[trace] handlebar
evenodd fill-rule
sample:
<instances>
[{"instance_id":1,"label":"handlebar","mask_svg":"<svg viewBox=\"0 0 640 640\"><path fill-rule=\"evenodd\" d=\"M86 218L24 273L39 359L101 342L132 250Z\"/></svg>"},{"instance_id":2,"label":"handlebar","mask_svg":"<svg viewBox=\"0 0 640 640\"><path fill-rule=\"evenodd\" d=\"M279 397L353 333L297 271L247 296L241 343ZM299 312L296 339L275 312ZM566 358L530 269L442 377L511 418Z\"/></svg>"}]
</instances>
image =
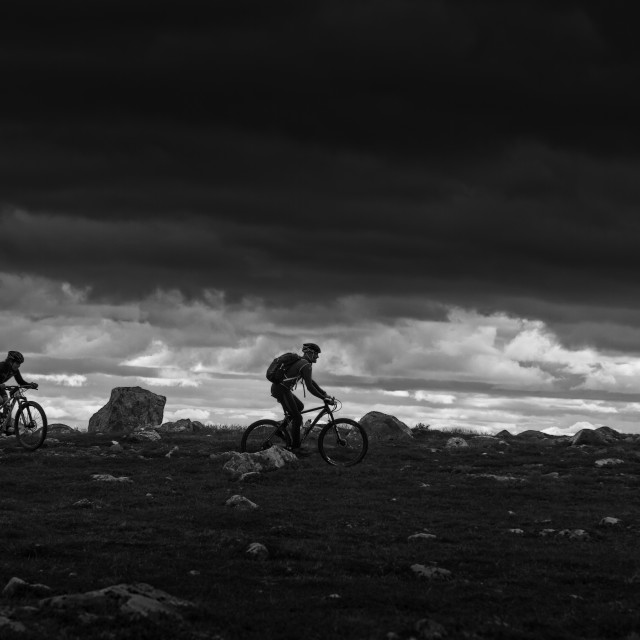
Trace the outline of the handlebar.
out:
<instances>
[{"instance_id":1,"label":"handlebar","mask_svg":"<svg viewBox=\"0 0 640 640\"><path fill-rule=\"evenodd\" d=\"M18 390L23 389L27 389L38 390L38 383L31 383L26 385L2 385L4 389L8 390L11 395L15 394Z\"/></svg>"},{"instance_id":2,"label":"handlebar","mask_svg":"<svg viewBox=\"0 0 640 640\"><path fill-rule=\"evenodd\" d=\"M340 401L334 397L326 397L328 398L324 398L324 400L325 406L330 407L334 410L338 409L338 405L342 406L341 405Z\"/></svg>"}]
</instances>

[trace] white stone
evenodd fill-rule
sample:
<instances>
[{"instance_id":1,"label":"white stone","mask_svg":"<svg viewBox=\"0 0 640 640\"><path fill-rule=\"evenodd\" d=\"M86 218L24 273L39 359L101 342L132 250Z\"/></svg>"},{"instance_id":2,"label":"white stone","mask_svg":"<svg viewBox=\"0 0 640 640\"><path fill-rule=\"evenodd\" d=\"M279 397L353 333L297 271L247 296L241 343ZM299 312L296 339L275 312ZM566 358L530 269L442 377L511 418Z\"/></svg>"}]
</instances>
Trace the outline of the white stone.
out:
<instances>
[{"instance_id":1,"label":"white stone","mask_svg":"<svg viewBox=\"0 0 640 640\"><path fill-rule=\"evenodd\" d=\"M83 498L73 503L73 508L94 508L99 509L100 507L98 504L92 501L87 498Z\"/></svg>"},{"instance_id":2,"label":"white stone","mask_svg":"<svg viewBox=\"0 0 640 640\"><path fill-rule=\"evenodd\" d=\"M515 477L510 475L504 475L506 476L491 474L473 474L473 477L488 478L492 479L498 482L524 482L524 479Z\"/></svg>"},{"instance_id":3,"label":"white stone","mask_svg":"<svg viewBox=\"0 0 640 640\"><path fill-rule=\"evenodd\" d=\"M607 458L605 459L600 459L596 461L595 460L595 465L599 467L608 466L614 466L619 464L623 464L624 462L623 460L615 458Z\"/></svg>"},{"instance_id":4,"label":"white stone","mask_svg":"<svg viewBox=\"0 0 640 640\"><path fill-rule=\"evenodd\" d=\"M114 482L129 483L134 482L130 478L125 476L119 477L115 477L109 474L94 474L90 477L95 481L108 482Z\"/></svg>"},{"instance_id":5,"label":"white stone","mask_svg":"<svg viewBox=\"0 0 640 640\"><path fill-rule=\"evenodd\" d=\"M259 559L267 559L269 556L269 552L266 546L259 542L255 542L250 544L246 550L246 554Z\"/></svg>"},{"instance_id":6,"label":"white stone","mask_svg":"<svg viewBox=\"0 0 640 640\"><path fill-rule=\"evenodd\" d=\"M408 536L408 541L412 541L431 540L435 539L438 537L436 535L422 532Z\"/></svg>"},{"instance_id":7,"label":"white stone","mask_svg":"<svg viewBox=\"0 0 640 640\"><path fill-rule=\"evenodd\" d=\"M245 497L240 495L234 495L229 498L225 503L225 505L240 510L248 510L257 509L258 505L254 503Z\"/></svg>"},{"instance_id":8,"label":"white stone","mask_svg":"<svg viewBox=\"0 0 640 640\"><path fill-rule=\"evenodd\" d=\"M604 526L610 526L618 524L622 521L621 520L617 518L613 517L605 517L600 520L599 525Z\"/></svg>"}]
</instances>

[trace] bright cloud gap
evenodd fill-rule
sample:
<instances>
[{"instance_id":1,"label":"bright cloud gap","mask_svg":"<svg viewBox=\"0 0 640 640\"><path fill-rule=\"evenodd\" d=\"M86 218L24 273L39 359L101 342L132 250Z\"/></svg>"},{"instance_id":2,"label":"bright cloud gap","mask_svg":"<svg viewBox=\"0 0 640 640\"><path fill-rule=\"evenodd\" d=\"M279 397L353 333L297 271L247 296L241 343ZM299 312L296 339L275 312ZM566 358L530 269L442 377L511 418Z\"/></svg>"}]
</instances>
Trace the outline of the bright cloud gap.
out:
<instances>
[{"instance_id":1,"label":"bright cloud gap","mask_svg":"<svg viewBox=\"0 0 640 640\"><path fill-rule=\"evenodd\" d=\"M322 344L323 354L315 369L316 379L336 382L331 391L343 400L345 413L357 418L372 409L392 413L409 424L426 423L436 427L462 427L491 433L505 428L515 432L531 428L564 434L583 425L608 425L626 432L638 432L640 404L624 400L640 386L640 357L599 352L595 347L568 348L543 321L452 307L444 318L429 320L370 312L391 303L357 296L335 300L332 307L273 308L256 299L230 304L220 292L205 292L199 300L188 299L175 291L159 291L135 303L92 303L89 292L50 279L0 274L0 314L6 343L28 355L23 375L40 383L50 413L79 427L107 400L113 386L143 386L167 396L167 415L198 416L216 423L245 424L263 415L279 415L263 373L274 354L299 349L302 342L312 339ZM391 383L400 380L410 381L410 387L398 388Z\"/></svg>"}]
</instances>

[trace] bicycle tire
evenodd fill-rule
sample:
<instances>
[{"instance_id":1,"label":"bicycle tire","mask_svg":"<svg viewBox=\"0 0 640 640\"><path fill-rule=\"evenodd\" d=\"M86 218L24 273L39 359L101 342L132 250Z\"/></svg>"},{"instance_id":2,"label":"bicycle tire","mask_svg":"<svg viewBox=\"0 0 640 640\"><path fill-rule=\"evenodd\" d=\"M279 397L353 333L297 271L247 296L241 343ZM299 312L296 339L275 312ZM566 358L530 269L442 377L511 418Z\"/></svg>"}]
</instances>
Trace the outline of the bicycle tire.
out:
<instances>
[{"instance_id":1,"label":"bicycle tire","mask_svg":"<svg viewBox=\"0 0 640 640\"><path fill-rule=\"evenodd\" d=\"M280 423L273 420L263 419L253 423L243 432L240 448L241 452L247 452L252 453L266 450L276 445L284 447L291 447L291 441L288 433L279 429Z\"/></svg>"},{"instance_id":2,"label":"bicycle tire","mask_svg":"<svg viewBox=\"0 0 640 640\"><path fill-rule=\"evenodd\" d=\"M33 451L37 449L44 443L47 433L47 419L43 408L37 403L33 401L28 401L21 405L16 415L14 425L16 438L21 446L29 451Z\"/></svg>"},{"instance_id":3,"label":"bicycle tire","mask_svg":"<svg viewBox=\"0 0 640 640\"><path fill-rule=\"evenodd\" d=\"M362 461L368 451L368 435L362 426L353 420L345 418L338 418L324 426L318 437L318 448L322 457L327 463L335 466L346 467L352 466Z\"/></svg>"}]
</instances>

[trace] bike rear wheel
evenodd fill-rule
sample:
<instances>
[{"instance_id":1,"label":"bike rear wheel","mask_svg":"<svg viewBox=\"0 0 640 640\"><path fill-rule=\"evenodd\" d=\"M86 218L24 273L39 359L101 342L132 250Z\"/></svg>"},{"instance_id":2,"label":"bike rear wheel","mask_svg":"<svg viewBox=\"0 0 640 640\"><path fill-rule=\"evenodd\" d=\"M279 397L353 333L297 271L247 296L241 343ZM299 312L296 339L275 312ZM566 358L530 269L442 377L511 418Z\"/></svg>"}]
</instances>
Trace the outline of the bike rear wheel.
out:
<instances>
[{"instance_id":1,"label":"bike rear wheel","mask_svg":"<svg viewBox=\"0 0 640 640\"><path fill-rule=\"evenodd\" d=\"M321 455L326 462L335 466L347 467L360 463L368 451L368 437L363 427L352 419L340 418L329 422L322 430L318 439L318 447Z\"/></svg>"},{"instance_id":2,"label":"bike rear wheel","mask_svg":"<svg viewBox=\"0 0 640 640\"><path fill-rule=\"evenodd\" d=\"M253 453L266 450L276 445L283 447L289 447L291 443L289 434L285 431L279 429L280 423L273 420L264 419L257 421L252 424L244 431L241 442L241 452Z\"/></svg>"},{"instance_id":3,"label":"bike rear wheel","mask_svg":"<svg viewBox=\"0 0 640 640\"><path fill-rule=\"evenodd\" d=\"M20 445L24 448L31 451L35 450L41 446L45 440L47 433L47 419L43 409L37 402L29 401L21 405L16 415L15 422L15 434Z\"/></svg>"}]
</instances>

